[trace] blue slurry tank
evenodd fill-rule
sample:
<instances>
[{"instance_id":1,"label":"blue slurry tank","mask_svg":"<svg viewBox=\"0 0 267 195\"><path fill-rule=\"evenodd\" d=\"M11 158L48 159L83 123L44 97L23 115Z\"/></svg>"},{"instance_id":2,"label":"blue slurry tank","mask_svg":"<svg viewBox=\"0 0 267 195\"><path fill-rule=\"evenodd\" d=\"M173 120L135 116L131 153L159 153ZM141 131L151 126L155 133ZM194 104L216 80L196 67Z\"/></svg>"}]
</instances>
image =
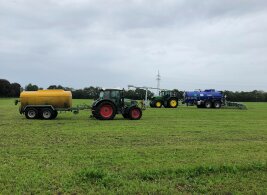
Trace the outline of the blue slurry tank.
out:
<instances>
[{"instance_id":1,"label":"blue slurry tank","mask_svg":"<svg viewBox=\"0 0 267 195\"><path fill-rule=\"evenodd\" d=\"M184 93L184 103L188 105L197 105L198 108L221 108L221 107L224 103L224 96L222 92L221 91L217 91L213 89L206 89L208 90L200 91L188 91Z\"/></svg>"}]
</instances>

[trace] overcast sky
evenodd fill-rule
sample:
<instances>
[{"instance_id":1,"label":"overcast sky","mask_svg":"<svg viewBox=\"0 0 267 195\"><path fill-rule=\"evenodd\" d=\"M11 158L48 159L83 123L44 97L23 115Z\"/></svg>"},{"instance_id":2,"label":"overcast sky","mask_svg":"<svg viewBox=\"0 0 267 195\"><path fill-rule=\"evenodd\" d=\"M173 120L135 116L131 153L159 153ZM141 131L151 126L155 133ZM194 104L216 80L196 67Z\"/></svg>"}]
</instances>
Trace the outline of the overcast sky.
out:
<instances>
[{"instance_id":1,"label":"overcast sky","mask_svg":"<svg viewBox=\"0 0 267 195\"><path fill-rule=\"evenodd\" d=\"M77 88L82 88L88 86L117 87L125 87L129 84L156 87L156 76L158 69L162 77L161 88L177 88L183 90L214 88L220 90L248 90L257 89L267 91L267 0L139 0L19 0L0 0L0 78L5 78L12 82L18 82L23 86L31 82L45 88L52 84L57 84Z\"/></svg>"}]
</instances>

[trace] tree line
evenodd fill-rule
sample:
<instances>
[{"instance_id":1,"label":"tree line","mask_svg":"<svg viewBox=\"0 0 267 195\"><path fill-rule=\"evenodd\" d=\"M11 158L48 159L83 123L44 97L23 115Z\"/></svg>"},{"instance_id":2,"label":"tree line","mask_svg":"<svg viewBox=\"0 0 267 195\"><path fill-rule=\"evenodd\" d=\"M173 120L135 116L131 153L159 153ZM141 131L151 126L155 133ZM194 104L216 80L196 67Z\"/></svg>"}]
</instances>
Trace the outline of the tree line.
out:
<instances>
[{"instance_id":1,"label":"tree line","mask_svg":"<svg viewBox=\"0 0 267 195\"><path fill-rule=\"evenodd\" d=\"M226 91L222 92L226 95L228 101L243 102L267 102L267 92L262 91L258 90L248 92L241 91L241 92ZM3 79L0 79L0 97L19 97L21 90L30 91L36 91L43 88L31 83L27 85L23 88L19 83L11 83L7 80ZM51 85L46 89L61 89L69 91L72 91L72 95L74 99L97 99L100 91L103 88L99 87L94 87L92 86L81 89L75 89L68 87L64 87L60 85ZM145 99L146 90L142 89L137 89L133 90L125 90L124 94L125 98L134 99ZM183 99L183 91L179 91L178 89L174 89L179 99ZM148 99L151 99L154 95L154 93L148 90Z\"/></svg>"},{"instance_id":2,"label":"tree line","mask_svg":"<svg viewBox=\"0 0 267 195\"><path fill-rule=\"evenodd\" d=\"M21 85L17 83L10 83L9 81L4 79L0 79L0 97L18 97L20 95Z\"/></svg>"}]
</instances>

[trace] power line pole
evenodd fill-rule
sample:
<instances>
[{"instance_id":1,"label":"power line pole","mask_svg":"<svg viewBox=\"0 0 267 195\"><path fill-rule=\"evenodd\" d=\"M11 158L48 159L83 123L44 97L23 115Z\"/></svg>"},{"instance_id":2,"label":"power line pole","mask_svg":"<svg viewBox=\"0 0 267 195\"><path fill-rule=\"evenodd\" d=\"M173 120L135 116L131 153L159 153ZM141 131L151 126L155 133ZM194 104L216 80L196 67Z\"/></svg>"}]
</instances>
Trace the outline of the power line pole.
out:
<instances>
[{"instance_id":1,"label":"power line pole","mask_svg":"<svg viewBox=\"0 0 267 195\"><path fill-rule=\"evenodd\" d=\"M157 83L157 92L159 95L160 86L160 82L161 78L159 70L158 69L157 79L156 77Z\"/></svg>"}]
</instances>

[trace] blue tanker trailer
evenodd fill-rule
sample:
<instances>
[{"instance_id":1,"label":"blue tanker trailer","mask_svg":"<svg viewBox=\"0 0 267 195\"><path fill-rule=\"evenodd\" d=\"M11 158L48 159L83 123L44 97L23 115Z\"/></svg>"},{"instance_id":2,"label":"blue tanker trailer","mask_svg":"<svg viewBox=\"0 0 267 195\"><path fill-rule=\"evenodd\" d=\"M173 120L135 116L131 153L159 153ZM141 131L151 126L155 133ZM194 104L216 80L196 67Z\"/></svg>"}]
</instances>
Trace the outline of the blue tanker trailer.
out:
<instances>
[{"instance_id":1,"label":"blue tanker trailer","mask_svg":"<svg viewBox=\"0 0 267 195\"><path fill-rule=\"evenodd\" d=\"M184 99L183 103L184 103L187 105L195 105L199 108L215 108L219 109L225 102L225 98L222 92L221 91L217 91L213 89L206 89L208 90L200 91L188 91L184 93Z\"/></svg>"}]
</instances>

